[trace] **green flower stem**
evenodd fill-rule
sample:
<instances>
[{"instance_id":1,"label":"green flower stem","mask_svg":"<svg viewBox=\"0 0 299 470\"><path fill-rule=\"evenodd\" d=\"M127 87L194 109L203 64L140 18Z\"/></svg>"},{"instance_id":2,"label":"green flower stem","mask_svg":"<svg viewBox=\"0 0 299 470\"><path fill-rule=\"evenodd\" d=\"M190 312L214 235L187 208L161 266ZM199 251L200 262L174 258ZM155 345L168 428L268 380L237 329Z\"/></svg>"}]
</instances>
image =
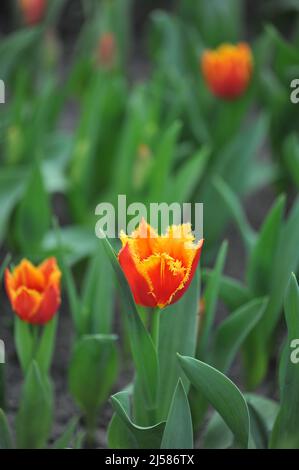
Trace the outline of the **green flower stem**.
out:
<instances>
[{"instance_id":1,"label":"green flower stem","mask_svg":"<svg viewBox=\"0 0 299 470\"><path fill-rule=\"evenodd\" d=\"M93 448L95 444L95 435L97 423L97 410L94 410L94 412L90 412L86 414L86 444L88 448Z\"/></svg>"},{"instance_id":2,"label":"green flower stem","mask_svg":"<svg viewBox=\"0 0 299 470\"><path fill-rule=\"evenodd\" d=\"M32 325L32 331L31 329L33 345L32 354L32 359L30 360L34 360L36 357L36 356L38 349L39 346L41 329L39 325Z\"/></svg>"},{"instance_id":3,"label":"green flower stem","mask_svg":"<svg viewBox=\"0 0 299 470\"><path fill-rule=\"evenodd\" d=\"M160 320L161 310L157 308L158 309L154 309L151 313L151 335L157 355L158 355L159 342ZM153 425L156 423L157 419L157 407L151 409L149 409L148 412L149 425Z\"/></svg>"},{"instance_id":4,"label":"green flower stem","mask_svg":"<svg viewBox=\"0 0 299 470\"><path fill-rule=\"evenodd\" d=\"M159 340L160 320L160 318L161 313L160 309L155 309L152 314L151 332L152 338L155 348L158 354Z\"/></svg>"}]
</instances>

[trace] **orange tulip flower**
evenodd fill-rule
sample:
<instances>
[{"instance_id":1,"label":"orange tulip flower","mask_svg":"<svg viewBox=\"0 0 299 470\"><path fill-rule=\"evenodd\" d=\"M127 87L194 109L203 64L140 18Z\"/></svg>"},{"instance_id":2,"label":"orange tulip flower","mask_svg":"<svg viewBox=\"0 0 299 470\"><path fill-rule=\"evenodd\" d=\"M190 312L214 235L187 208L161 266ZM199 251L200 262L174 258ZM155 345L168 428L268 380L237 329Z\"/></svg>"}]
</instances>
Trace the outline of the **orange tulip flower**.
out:
<instances>
[{"instance_id":1,"label":"orange tulip flower","mask_svg":"<svg viewBox=\"0 0 299 470\"><path fill-rule=\"evenodd\" d=\"M252 73L252 55L250 47L245 43L239 43L238 45L224 44L214 50L206 50L202 56L201 65L204 78L210 90L217 96L228 100L237 98L245 91L249 83Z\"/></svg>"},{"instance_id":2,"label":"orange tulip flower","mask_svg":"<svg viewBox=\"0 0 299 470\"><path fill-rule=\"evenodd\" d=\"M203 240L195 244L190 224L186 224L169 227L165 235L159 236L152 227L142 220L138 228L129 236L121 233L122 248L118 255L119 262L130 286L136 303L148 307L157 307L162 308L179 300L189 286L199 261Z\"/></svg>"},{"instance_id":3,"label":"orange tulip flower","mask_svg":"<svg viewBox=\"0 0 299 470\"><path fill-rule=\"evenodd\" d=\"M33 25L38 23L42 20L47 5L47 1L45 0L19 0L20 9L21 9L23 15L24 21L27 25Z\"/></svg>"},{"instance_id":4,"label":"orange tulip flower","mask_svg":"<svg viewBox=\"0 0 299 470\"><path fill-rule=\"evenodd\" d=\"M25 259L11 272L7 268L5 274L5 282L6 290L10 300L12 308L17 315L23 320L32 324L44 324L51 320L59 308L61 300L60 293L60 283L61 273L57 265L55 258L49 258L36 267L29 261Z\"/></svg>"}]
</instances>

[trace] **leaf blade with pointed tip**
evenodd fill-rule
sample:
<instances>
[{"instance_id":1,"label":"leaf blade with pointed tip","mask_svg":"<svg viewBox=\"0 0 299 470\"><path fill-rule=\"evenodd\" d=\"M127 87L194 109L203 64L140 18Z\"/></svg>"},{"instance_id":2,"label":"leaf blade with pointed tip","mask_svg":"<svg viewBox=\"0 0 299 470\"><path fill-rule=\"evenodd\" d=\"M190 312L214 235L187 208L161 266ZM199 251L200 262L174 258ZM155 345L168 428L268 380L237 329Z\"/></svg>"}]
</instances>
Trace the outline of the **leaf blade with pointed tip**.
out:
<instances>
[{"instance_id":1,"label":"leaf blade with pointed tip","mask_svg":"<svg viewBox=\"0 0 299 470\"><path fill-rule=\"evenodd\" d=\"M187 396L181 379L179 379L177 386L175 390L166 423L161 444L161 449L193 449L193 430L191 414Z\"/></svg>"},{"instance_id":2,"label":"leaf blade with pointed tip","mask_svg":"<svg viewBox=\"0 0 299 470\"><path fill-rule=\"evenodd\" d=\"M207 364L193 358L178 355L180 363L185 373L193 385L204 395L206 400L215 408L232 431L236 440L242 447L247 448L249 441L249 414L246 402L242 394L235 384L223 374L216 369Z\"/></svg>"},{"instance_id":3,"label":"leaf blade with pointed tip","mask_svg":"<svg viewBox=\"0 0 299 470\"><path fill-rule=\"evenodd\" d=\"M115 343L116 339L115 335L85 335L78 340L73 351L69 368L69 387L72 394L76 401L86 414L87 418L91 420L98 409L107 397L116 377L117 369L117 363Z\"/></svg>"},{"instance_id":4,"label":"leaf blade with pointed tip","mask_svg":"<svg viewBox=\"0 0 299 470\"><path fill-rule=\"evenodd\" d=\"M13 447L13 440L11 434L11 433L8 422L6 416L1 408L0 409L0 450L3 449L12 449Z\"/></svg>"},{"instance_id":5,"label":"leaf blade with pointed tip","mask_svg":"<svg viewBox=\"0 0 299 470\"><path fill-rule=\"evenodd\" d=\"M244 305L228 316L217 329L213 346L212 360L213 366L224 372L228 370L236 354L240 348L243 342L261 318L265 310L267 302L263 299L255 299Z\"/></svg>"},{"instance_id":6,"label":"leaf blade with pointed tip","mask_svg":"<svg viewBox=\"0 0 299 470\"><path fill-rule=\"evenodd\" d=\"M16 420L16 439L18 448L33 449L42 448L45 446L50 433L53 417L53 400L51 387L46 377L42 375L36 362L34 360L28 369L22 391L21 401Z\"/></svg>"},{"instance_id":7,"label":"leaf blade with pointed tip","mask_svg":"<svg viewBox=\"0 0 299 470\"><path fill-rule=\"evenodd\" d=\"M271 437L270 448L299 448L299 402L298 398L299 394L299 371L298 364L292 362L291 357L282 365L286 368L282 374L281 404ZM293 273L289 283L285 301L285 315L288 331L288 336L287 343L290 348L292 340L299 337L299 290L296 278ZM286 359L282 356L283 361Z\"/></svg>"}]
</instances>

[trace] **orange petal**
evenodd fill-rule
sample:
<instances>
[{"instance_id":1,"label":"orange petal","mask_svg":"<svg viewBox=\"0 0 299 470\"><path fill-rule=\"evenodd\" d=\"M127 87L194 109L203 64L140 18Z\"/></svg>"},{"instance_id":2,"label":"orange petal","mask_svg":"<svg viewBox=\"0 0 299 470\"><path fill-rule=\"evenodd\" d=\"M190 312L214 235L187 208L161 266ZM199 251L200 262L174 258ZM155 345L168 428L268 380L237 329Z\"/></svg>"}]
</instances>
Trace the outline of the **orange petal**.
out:
<instances>
[{"instance_id":1,"label":"orange petal","mask_svg":"<svg viewBox=\"0 0 299 470\"><path fill-rule=\"evenodd\" d=\"M27 287L29 289L35 290L39 292L43 291L45 286L44 277L37 267L34 266L29 260L23 259L19 265L14 269L13 274L15 285L15 290L23 286Z\"/></svg>"},{"instance_id":2,"label":"orange petal","mask_svg":"<svg viewBox=\"0 0 299 470\"><path fill-rule=\"evenodd\" d=\"M32 317L36 314L37 311L40 306L42 297L38 292L31 290L25 287L20 287L16 293L15 298L13 304L13 308L17 315L24 321L31 322Z\"/></svg>"},{"instance_id":3,"label":"orange petal","mask_svg":"<svg viewBox=\"0 0 299 470\"><path fill-rule=\"evenodd\" d=\"M61 302L60 291L58 287L55 284L48 286L43 296L38 310L36 314L32 319L32 323L39 324L44 324L51 320L57 312Z\"/></svg>"},{"instance_id":4,"label":"orange petal","mask_svg":"<svg viewBox=\"0 0 299 470\"><path fill-rule=\"evenodd\" d=\"M160 255L153 255L142 263L142 268L150 279L152 285L152 289L157 301L157 305L161 308L168 304L174 292L178 289L184 278L186 269L183 267L181 262L172 258L165 253Z\"/></svg>"},{"instance_id":5,"label":"orange petal","mask_svg":"<svg viewBox=\"0 0 299 470\"><path fill-rule=\"evenodd\" d=\"M58 267L57 262L55 257L52 257L47 259L42 263L40 264L38 268L41 273L43 274L45 281L45 285L46 285L50 282L52 282L54 278L59 282L61 277L61 273Z\"/></svg>"},{"instance_id":6,"label":"orange petal","mask_svg":"<svg viewBox=\"0 0 299 470\"><path fill-rule=\"evenodd\" d=\"M149 307L153 307L157 304L154 296L151 292L151 288L147 280L138 270L136 266L134 255L130 250L129 244L127 242L126 244L119 253L118 258L121 266L132 291L135 301L137 304Z\"/></svg>"},{"instance_id":7,"label":"orange petal","mask_svg":"<svg viewBox=\"0 0 299 470\"><path fill-rule=\"evenodd\" d=\"M197 267L199 262L204 240L201 240L198 245L196 252L191 265L189 269L186 274L185 278L179 289L175 292L171 299L169 303L172 304L179 300L181 298L188 288L194 276Z\"/></svg>"},{"instance_id":8,"label":"orange petal","mask_svg":"<svg viewBox=\"0 0 299 470\"><path fill-rule=\"evenodd\" d=\"M142 260L147 258L153 254L155 243L158 238L159 238L155 230L142 218L142 219L137 229L132 233L130 237L126 235L122 232L120 236L123 246L129 243L130 249L135 256Z\"/></svg>"},{"instance_id":9,"label":"orange petal","mask_svg":"<svg viewBox=\"0 0 299 470\"><path fill-rule=\"evenodd\" d=\"M195 238L191 230L191 224L183 224L181 225L173 225L169 227L165 235L158 238L157 244L155 248L155 252L161 253L166 253L174 259L180 260L183 266L187 268L191 264L189 259L193 259L194 255L194 250L197 246L193 242Z\"/></svg>"}]
</instances>

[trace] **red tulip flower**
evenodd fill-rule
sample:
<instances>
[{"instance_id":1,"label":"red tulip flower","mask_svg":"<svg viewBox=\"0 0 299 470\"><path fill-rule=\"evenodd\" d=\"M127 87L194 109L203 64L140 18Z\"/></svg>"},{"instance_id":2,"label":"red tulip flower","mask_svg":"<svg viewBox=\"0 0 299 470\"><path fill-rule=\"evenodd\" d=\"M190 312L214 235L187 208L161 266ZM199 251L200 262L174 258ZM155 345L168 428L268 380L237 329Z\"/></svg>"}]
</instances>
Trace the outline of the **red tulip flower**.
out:
<instances>
[{"instance_id":1,"label":"red tulip flower","mask_svg":"<svg viewBox=\"0 0 299 470\"><path fill-rule=\"evenodd\" d=\"M32 324L37 324L41 325L50 321L57 312L61 302L60 289L60 285L61 273L57 265L55 258L49 258L36 267L29 261L25 259L11 272L7 268L5 272L5 284L7 293L13 310L22 320Z\"/></svg>"},{"instance_id":2,"label":"red tulip flower","mask_svg":"<svg viewBox=\"0 0 299 470\"><path fill-rule=\"evenodd\" d=\"M47 0L19 0L20 9L21 9L24 20L24 22L28 25L34 25L39 23L43 18L46 8L47 4Z\"/></svg>"},{"instance_id":3,"label":"red tulip flower","mask_svg":"<svg viewBox=\"0 0 299 470\"><path fill-rule=\"evenodd\" d=\"M239 43L238 45L224 44L214 50L209 50L205 51L201 59L201 66L204 78L211 92L218 97L230 100L234 99L242 95L247 88L251 78L253 61L250 47L245 43Z\"/></svg>"},{"instance_id":4,"label":"red tulip flower","mask_svg":"<svg viewBox=\"0 0 299 470\"><path fill-rule=\"evenodd\" d=\"M119 262L132 291L136 303L143 306L162 308L179 300L189 287L199 261L204 240L195 243L190 224L186 224L169 227L165 235L159 236L152 227L142 220L138 228L129 236L121 233L122 248L118 255Z\"/></svg>"}]
</instances>

